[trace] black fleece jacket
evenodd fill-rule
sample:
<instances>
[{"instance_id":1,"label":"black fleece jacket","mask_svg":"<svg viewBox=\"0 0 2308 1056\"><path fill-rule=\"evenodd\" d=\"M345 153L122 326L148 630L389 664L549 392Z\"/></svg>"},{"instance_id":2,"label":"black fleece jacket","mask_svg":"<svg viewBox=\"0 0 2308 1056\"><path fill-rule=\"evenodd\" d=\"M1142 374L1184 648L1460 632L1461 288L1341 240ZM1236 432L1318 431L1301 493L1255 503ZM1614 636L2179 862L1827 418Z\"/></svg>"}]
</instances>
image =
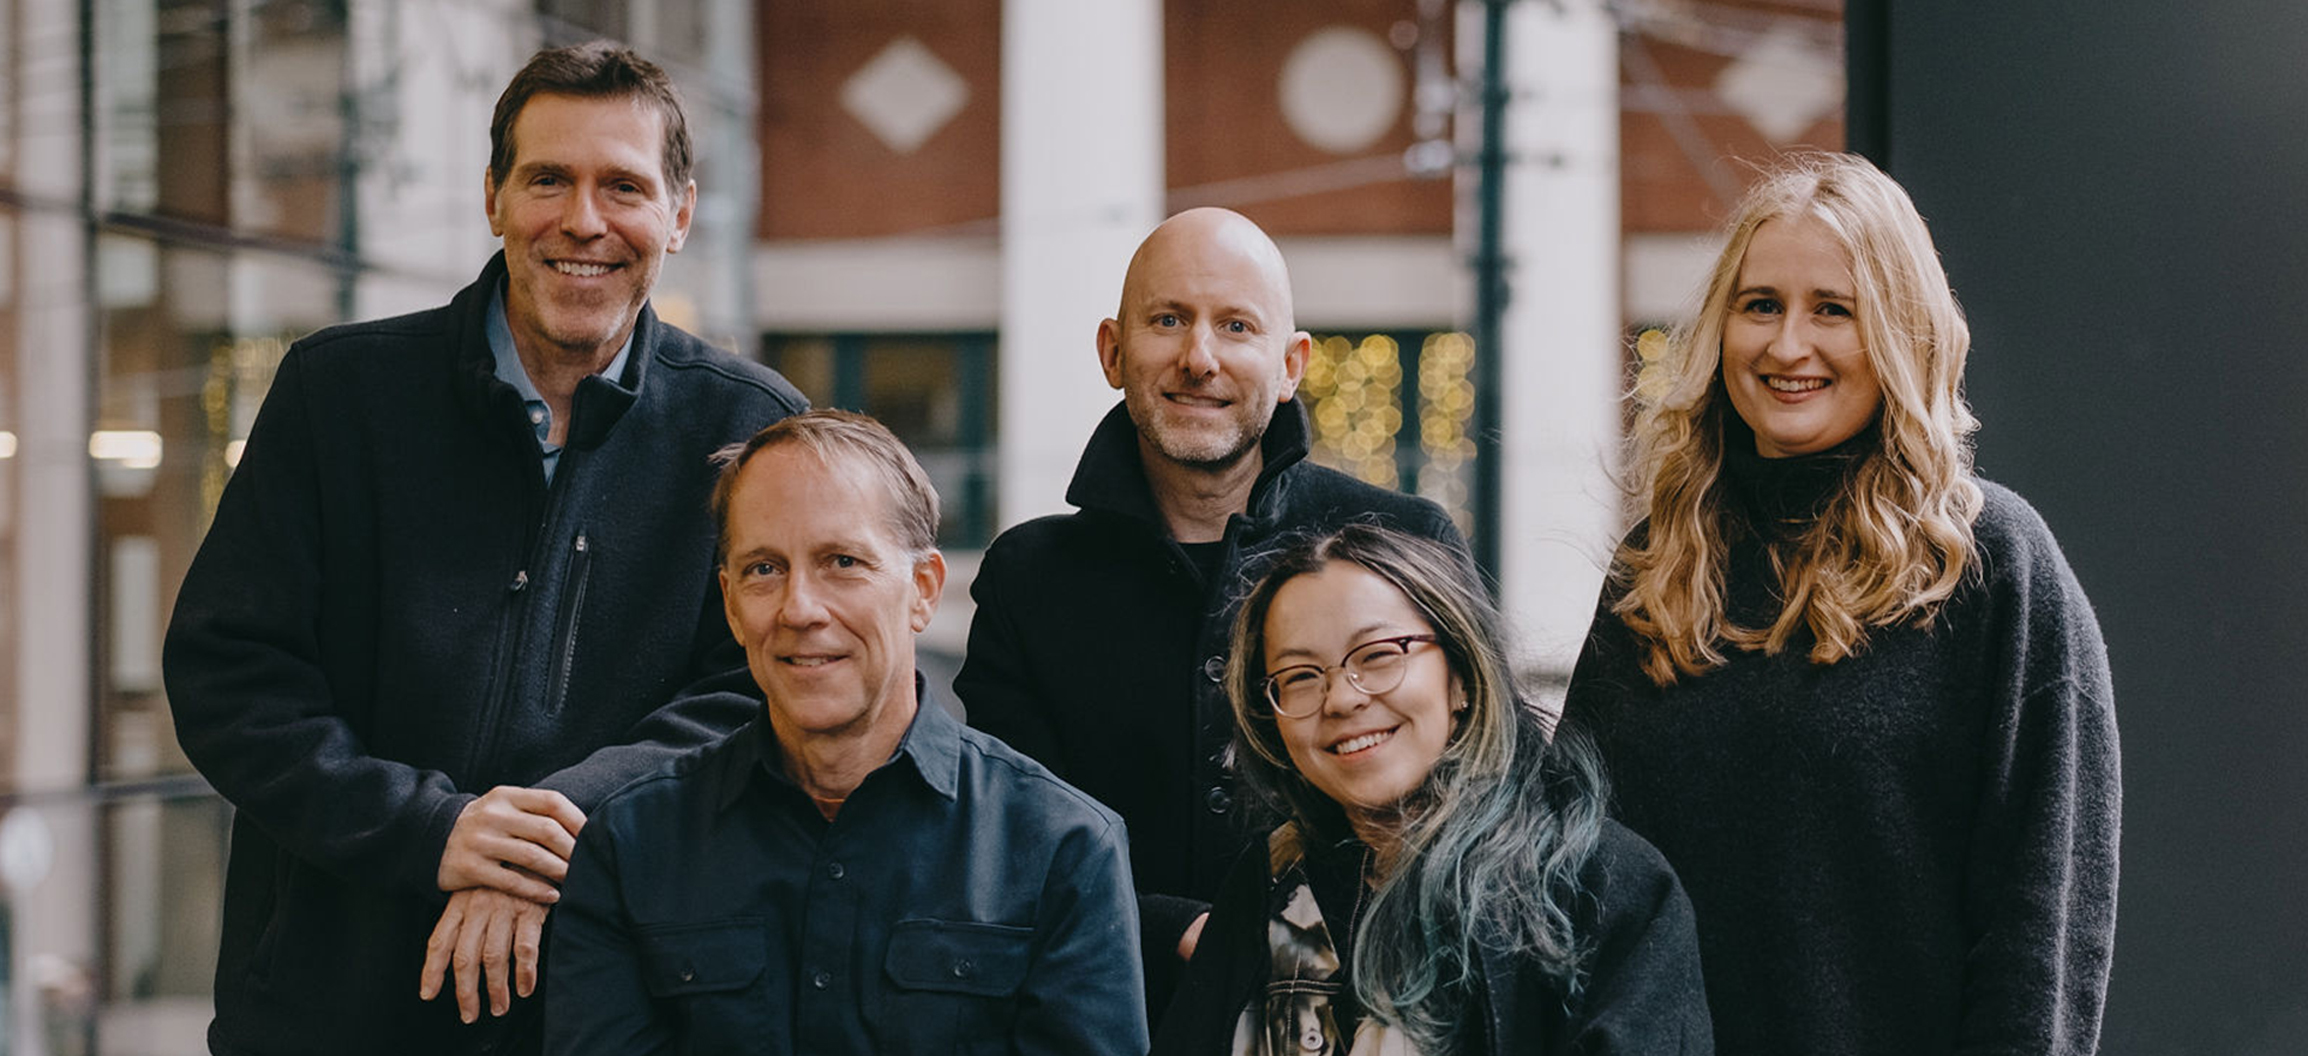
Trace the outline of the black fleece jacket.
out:
<instances>
[{"instance_id":1,"label":"black fleece jacket","mask_svg":"<svg viewBox=\"0 0 2308 1056\"><path fill-rule=\"evenodd\" d=\"M1309 461L1306 416L1295 399L1278 409L1260 445L1264 464L1245 513L1230 517L1216 574L1207 576L1172 538L1147 483L1136 429L1122 404L1112 409L1093 434L1066 495L1079 512L1036 519L1006 530L989 548L971 590L977 606L964 665L954 683L972 726L993 734L1121 814L1128 827L1152 988L1165 995L1179 936L1214 894L1233 859L1253 836L1239 815L1221 759L1233 725L1221 678L1233 614L1268 559L1297 537L1365 519L1464 548L1461 534L1435 503L1367 484Z\"/></svg>"},{"instance_id":2,"label":"black fleece jacket","mask_svg":"<svg viewBox=\"0 0 2308 1056\"><path fill-rule=\"evenodd\" d=\"M772 371L714 350L641 309L624 378L586 378L576 391L566 445L549 488L519 395L495 377L482 317L505 272L501 254L444 309L328 329L297 342L285 356L178 599L163 658L170 701L186 755L236 808L210 1044L218 1053L450 1053L534 1049L533 1002L521 1000L511 1021L458 1026L453 998L423 1005L414 996L426 938L446 897L435 886L441 852L459 810L500 783L558 789L584 810L655 763L743 724L761 705L722 617L711 575L715 532L706 508L713 451L805 406L802 396Z\"/></svg>"},{"instance_id":3,"label":"black fleece jacket","mask_svg":"<svg viewBox=\"0 0 2308 1056\"><path fill-rule=\"evenodd\" d=\"M2079 1056L2095 1051L2114 933L2120 794L2116 722L2107 662L2095 616L2042 519L2011 491L1984 481L1985 505L1974 526L1981 566L1931 625L1874 629L1858 654L1824 667L1807 661L1808 635L1777 655L1735 653L1727 666L1661 689L1638 670L1638 644L1605 598L1569 692L1565 722L1592 734L1607 760L1619 818L1658 847L1680 876L1695 908L1718 1050L1730 1055L1998 1053ZM1734 618L1756 627L1779 608L1765 544L1773 524L1807 519L1843 477L1831 460L1735 458L1729 468L1734 500L1764 529L1733 541L1727 582Z\"/></svg>"}]
</instances>

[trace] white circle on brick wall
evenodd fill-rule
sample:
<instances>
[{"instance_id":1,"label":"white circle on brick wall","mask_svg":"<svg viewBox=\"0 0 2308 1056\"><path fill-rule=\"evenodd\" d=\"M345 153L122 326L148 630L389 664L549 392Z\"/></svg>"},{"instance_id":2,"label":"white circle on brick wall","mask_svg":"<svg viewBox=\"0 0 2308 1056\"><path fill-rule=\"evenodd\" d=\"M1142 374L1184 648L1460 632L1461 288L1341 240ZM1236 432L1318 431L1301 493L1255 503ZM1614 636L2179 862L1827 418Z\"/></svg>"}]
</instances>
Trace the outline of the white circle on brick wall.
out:
<instances>
[{"instance_id":1,"label":"white circle on brick wall","mask_svg":"<svg viewBox=\"0 0 2308 1056\"><path fill-rule=\"evenodd\" d=\"M1310 33L1293 48L1283 66L1278 89L1281 112L1292 131L1308 144L1329 152L1347 154L1365 150L1395 127L1405 101L1405 78L1400 59L1381 37L1364 29L1332 25Z\"/></svg>"}]
</instances>

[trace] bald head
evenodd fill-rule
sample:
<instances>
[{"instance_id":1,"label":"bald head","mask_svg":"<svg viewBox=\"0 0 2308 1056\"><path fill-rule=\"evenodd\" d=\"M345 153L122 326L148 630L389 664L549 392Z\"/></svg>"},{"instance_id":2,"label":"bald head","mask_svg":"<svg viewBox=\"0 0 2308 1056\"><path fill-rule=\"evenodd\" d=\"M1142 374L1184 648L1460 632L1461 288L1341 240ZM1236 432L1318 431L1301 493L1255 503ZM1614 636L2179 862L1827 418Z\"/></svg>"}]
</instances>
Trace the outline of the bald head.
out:
<instances>
[{"instance_id":1,"label":"bald head","mask_svg":"<svg viewBox=\"0 0 2308 1056\"><path fill-rule=\"evenodd\" d=\"M1257 457L1257 446L1279 404L1293 397L1312 345L1308 335L1296 330L1288 276L1279 249L1256 225L1236 212L1200 207L1169 218L1146 238L1131 259L1116 317L1102 322L1098 336L1100 360L1109 384L1123 391L1127 410L1138 429L1150 472L1166 466L1197 473L1232 473Z\"/></svg>"},{"instance_id":2,"label":"bald head","mask_svg":"<svg viewBox=\"0 0 2308 1056\"><path fill-rule=\"evenodd\" d=\"M1180 266L1206 272L1228 264L1244 278L1254 280L1254 288L1242 291L1247 295L1254 293L1280 333L1294 329L1294 304L1287 270L1278 247L1260 227L1239 213L1219 207L1199 207L1178 213L1157 226L1136 249L1124 280L1119 317L1125 318L1148 297L1162 295L1162 280Z\"/></svg>"}]
</instances>

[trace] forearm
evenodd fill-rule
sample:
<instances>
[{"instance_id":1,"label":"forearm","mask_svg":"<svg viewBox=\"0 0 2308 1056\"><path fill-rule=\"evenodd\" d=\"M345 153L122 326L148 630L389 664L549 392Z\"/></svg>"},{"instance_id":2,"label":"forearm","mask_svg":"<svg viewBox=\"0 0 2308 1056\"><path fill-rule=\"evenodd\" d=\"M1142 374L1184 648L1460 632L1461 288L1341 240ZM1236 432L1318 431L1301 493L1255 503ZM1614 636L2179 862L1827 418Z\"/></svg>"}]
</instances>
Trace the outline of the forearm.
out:
<instances>
[{"instance_id":1,"label":"forearm","mask_svg":"<svg viewBox=\"0 0 2308 1056\"><path fill-rule=\"evenodd\" d=\"M1176 961L1176 950L1181 940L1196 920L1209 911L1210 904L1196 899L1155 893L1140 893L1136 897L1141 925L1141 943L1149 955L1166 954Z\"/></svg>"},{"instance_id":2,"label":"forearm","mask_svg":"<svg viewBox=\"0 0 2308 1056\"><path fill-rule=\"evenodd\" d=\"M577 763L539 779L533 786L559 792L588 813L612 792L679 755L719 739L763 713L763 694L748 669L746 656L730 634L717 585L707 585L697 614L686 669L686 684L608 744L597 747ZM710 572L700 572L702 579L713 580Z\"/></svg>"},{"instance_id":3,"label":"forearm","mask_svg":"<svg viewBox=\"0 0 2308 1056\"><path fill-rule=\"evenodd\" d=\"M596 749L579 762L535 781L534 787L560 792L584 811L590 811L615 790L686 752L720 739L763 713L761 693L743 663L693 684L637 723L621 742Z\"/></svg>"},{"instance_id":4,"label":"forearm","mask_svg":"<svg viewBox=\"0 0 2308 1056\"><path fill-rule=\"evenodd\" d=\"M243 664L188 645L186 639L172 634L169 650L169 688L180 742L195 767L237 809L298 858L352 881L392 886L415 894L434 895L436 866L459 813L474 797L456 788L446 774L372 756L348 724L325 710L326 690L317 672L283 670L266 686L253 686L255 664Z\"/></svg>"}]
</instances>

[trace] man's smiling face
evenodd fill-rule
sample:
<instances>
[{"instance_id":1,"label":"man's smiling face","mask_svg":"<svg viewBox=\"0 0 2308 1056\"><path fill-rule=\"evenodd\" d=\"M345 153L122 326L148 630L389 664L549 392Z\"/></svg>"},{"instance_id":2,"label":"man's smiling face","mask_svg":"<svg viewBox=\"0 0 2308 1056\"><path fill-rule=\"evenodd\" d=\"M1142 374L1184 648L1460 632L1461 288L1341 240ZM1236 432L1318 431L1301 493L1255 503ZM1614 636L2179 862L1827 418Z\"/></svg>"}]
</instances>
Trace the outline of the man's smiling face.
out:
<instances>
[{"instance_id":1,"label":"man's smiling face","mask_svg":"<svg viewBox=\"0 0 2308 1056\"><path fill-rule=\"evenodd\" d=\"M728 498L727 549L719 576L728 623L767 699L769 718L781 744L794 746L811 737L841 738L881 732L895 737L913 717L914 636L928 626L942 589L944 565L935 553L909 553L892 530L891 497L875 475L854 465L831 465L798 442L764 448L746 461Z\"/></svg>"},{"instance_id":2,"label":"man's smiling face","mask_svg":"<svg viewBox=\"0 0 2308 1056\"><path fill-rule=\"evenodd\" d=\"M1293 396L1310 350L1306 335L1294 331L1287 276L1272 243L1249 221L1221 210L1194 210L1169 220L1149 237L1129 266L1119 316L1102 324L1099 335L1101 361L1108 383L1121 390L1145 453L1189 468L1214 469L1233 465L1257 446L1278 404Z\"/></svg>"},{"instance_id":3,"label":"man's smiling face","mask_svg":"<svg viewBox=\"0 0 2308 1056\"><path fill-rule=\"evenodd\" d=\"M507 173L489 173L486 201L492 233L503 237L508 271L507 316L517 345L526 356L562 356L604 362L624 343L657 278L664 256L681 248L690 224L695 186L667 187L662 163L663 115L635 98L539 94L526 102L511 128L514 157Z\"/></svg>"}]
</instances>

